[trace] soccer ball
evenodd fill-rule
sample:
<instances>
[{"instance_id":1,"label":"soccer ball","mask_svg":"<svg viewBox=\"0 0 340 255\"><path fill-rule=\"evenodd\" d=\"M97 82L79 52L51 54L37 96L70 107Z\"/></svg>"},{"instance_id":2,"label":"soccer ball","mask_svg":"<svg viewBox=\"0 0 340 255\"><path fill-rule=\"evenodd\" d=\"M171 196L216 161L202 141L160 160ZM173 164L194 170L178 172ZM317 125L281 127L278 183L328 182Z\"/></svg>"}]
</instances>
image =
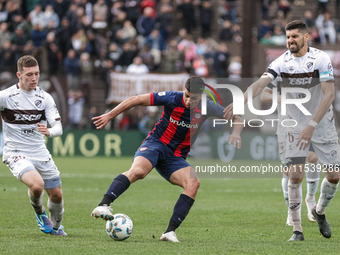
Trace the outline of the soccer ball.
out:
<instances>
[{"instance_id":1,"label":"soccer ball","mask_svg":"<svg viewBox=\"0 0 340 255\"><path fill-rule=\"evenodd\" d=\"M133 228L133 222L127 215L119 213L118 214L114 214L114 219L110 221L107 221L106 226L106 231L109 236L113 239L117 241L121 241L126 239L132 234Z\"/></svg>"}]
</instances>

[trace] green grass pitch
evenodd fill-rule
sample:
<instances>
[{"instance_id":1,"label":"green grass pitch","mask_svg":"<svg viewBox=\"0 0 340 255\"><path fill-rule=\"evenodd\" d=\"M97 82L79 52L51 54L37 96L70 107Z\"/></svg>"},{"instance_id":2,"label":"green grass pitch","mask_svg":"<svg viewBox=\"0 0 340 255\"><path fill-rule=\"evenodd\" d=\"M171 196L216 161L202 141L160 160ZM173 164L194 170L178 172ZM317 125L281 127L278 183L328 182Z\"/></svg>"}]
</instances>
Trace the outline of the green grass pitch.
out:
<instances>
[{"instance_id":1,"label":"green grass pitch","mask_svg":"<svg viewBox=\"0 0 340 255\"><path fill-rule=\"evenodd\" d=\"M171 243L159 241L159 237L165 229L171 216L173 207L182 191L180 187L169 184L154 170L144 179L133 184L113 205L114 212L127 214L133 220L134 228L131 237L122 242L116 242L109 238L105 231L105 222L101 219L94 220L90 215L102 198L114 177L130 167L133 158L106 158L102 157L90 158L77 157L69 158L54 157L54 159L61 173L65 203L64 226L68 236L60 237L44 234L38 229L34 215L27 196L27 187L15 179L5 165L1 163L0 174L0 254L338 254L340 234L339 228L340 194L336 195L326 212L327 217L332 227L332 236L329 240L320 236L317 224L308 222L306 206L302 205L302 221L305 237L305 242L292 243L285 241L292 236L292 227L285 227L287 209L282 195L280 178L264 179L257 178L251 179L201 179L201 185L195 203L185 221L176 232L181 243ZM243 162L235 162L235 164L260 164L261 162ZM303 197L305 197L306 185L304 180L303 187ZM45 193L44 202L45 208L47 197Z\"/></svg>"}]
</instances>

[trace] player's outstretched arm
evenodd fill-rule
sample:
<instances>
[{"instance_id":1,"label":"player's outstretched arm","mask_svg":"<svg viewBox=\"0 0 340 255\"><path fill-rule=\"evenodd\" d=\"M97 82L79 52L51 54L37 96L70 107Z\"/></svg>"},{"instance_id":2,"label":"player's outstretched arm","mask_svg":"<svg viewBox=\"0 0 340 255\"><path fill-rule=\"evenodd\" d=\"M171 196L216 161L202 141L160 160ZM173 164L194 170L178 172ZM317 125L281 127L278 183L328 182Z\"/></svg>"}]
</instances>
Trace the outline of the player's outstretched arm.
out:
<instances>
[{"instance_id":1,"label":"player's outstretched arm","mask_svg":"<svg viewBox=\"0 0 340 255\"><path fill-rule=\"evenodd\" d=\"M323 92L324 96L321 101L310 123L312 122L312 125L310 124L305 127L301 132L299 135L297 145L296 145L300 150L304 150L308 145L313 135L315 128L313 125L319 123L322 119L328 110L335 98L335 94L334 81L330 81L328 82L321 82L321 88ZM303 141L308 141L306 142L301 142Z\"/></svg>"},{"instance_id":2,"label":"player's outstretched arm","mask_svg":"<svg viewBox=\"0 0 340 255\"><path fill-rule=\"evenodd\" d=\"M272 81L270 77L266 75L262 75L259 79L250 86L248 88L244 94L244 105L248 100L248 92L251 88L252 92L252 98L254 98L259 95L264 88ZM229 121L234 118L233 111L233 104L231 104L225 108L224 111L224 118L225 118Z\"/></svg>"},{"instance_id":3,"label":"player's outstretched arm","mask_svg":"<svg viewBox=\"0 0 340 255\"><path fill-rule=\"evenodd\" d=\"M234 124L233 130L232 134L228 137L229 143L234 145L234 148L236 148L240 149L241 147L241 139L240 135L242 131L244 126L243 124L243 120L242 118L238 116L234 116L233 122ZM235 124L235 123L239 123L240 124Z\"/></svg>"},{"instance_id":4,"label":"player's outstretched arm","mask_svg":"<svg viewBox=\"0 0 340 255\"><path fill-rule=\"evenodd\" d=\"M121 113L135 106L140 105L147 106L151 105L151 103L150 94L144 94L142 95L134 96L127 99L114 108L109 112L96 117L92 118L92 120L96 126L97 129L101 129L105 126L114 118Z\"/></svg>"}]
</instances>

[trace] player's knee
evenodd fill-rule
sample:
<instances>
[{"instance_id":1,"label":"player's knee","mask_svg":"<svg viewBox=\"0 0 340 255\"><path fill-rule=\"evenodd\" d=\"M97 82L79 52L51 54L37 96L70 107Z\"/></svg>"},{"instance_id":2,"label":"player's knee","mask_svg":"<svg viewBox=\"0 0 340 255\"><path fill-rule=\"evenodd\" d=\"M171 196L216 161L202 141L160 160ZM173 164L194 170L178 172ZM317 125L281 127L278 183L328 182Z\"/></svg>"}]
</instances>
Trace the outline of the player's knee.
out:
<instances>
[{"instance_id":1,"label":"player's knee","mask_svg":"<svg viewBox=\"0 0 340 255\"><path fill-rule=\"evenodd\" d=\"M44 189L44 182L42 181L36 181L38 182L34 182L30 187L31 192L33 193L34 197L40 197L40 196Z\"/></svg>"},{"instance_id":2,"label":"player's knee","mask_svg":"<svg viewBox=\"0 0 340 255\"><path fill-rule=\"evenodd\" d=\"M195 179L191 179L187 186L188 191L191 193L196 194L200 186L200 182L196 177Z\"/></svg>"},{"instance_id":3,"label":"player's knee","mask_svg":"<svg viewBox=\"0 0 340 255\"><path fill-rule=\"evenodd\" d=\"M130 169L129 173L128 176L129 174L129 179L133 182L137 180L142 179L146 177L146 173L143 168L132 168L134 169Z\"/></svg>"},{"instance_id":4,"label":"player's knee","mask_svg":"<svg viewBox=\"0 0 340 255\"><path fill-rule=\"evenodd\" d=\"M307 158L307 162L312 164L316 164L318 162L318 158L316 154L314 152L313 154L309 154Z\"/></svg>"},{"instance_id":5,"label":"player's knee","mask_svg":"<svg viewBox=\"0 0 340 255\"><path fill-rule=\"evenodd\" d=\"M61 203L63 199L63 194L61 189L57 190L57 191L52 193L49 198L50 198L51 201L55 203Z\"/></svg>"},{"instance_id":6,"label":"player's knee","mask_svg":"<svg viewBox=\"0 0 340 255\"><path fill-rule=\"evenodd\" d=\"M339 178L335 177L327 177L328 182L335 184L339 183Z\"/></svg>"}]
</instances>

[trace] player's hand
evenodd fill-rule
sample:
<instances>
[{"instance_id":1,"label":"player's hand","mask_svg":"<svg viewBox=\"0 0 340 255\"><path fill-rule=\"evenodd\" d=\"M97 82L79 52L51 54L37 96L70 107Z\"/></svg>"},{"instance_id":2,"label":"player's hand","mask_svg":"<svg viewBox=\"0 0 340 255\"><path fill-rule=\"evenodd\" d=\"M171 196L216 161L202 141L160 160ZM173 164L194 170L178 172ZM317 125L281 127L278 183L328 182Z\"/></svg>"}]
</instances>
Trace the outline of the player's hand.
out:
<instances>
[{"instance_id":1,"label":"player's hand","mask_svg":"<svg viewBox=\"0 0 340 255\"><path fill-rule=\"evenodd\" d=\"M234 118L233 111L233 104L228 105L226 108L225 108L223 112L224 112L223 118L224 118L229 121Z\"/></svg>"},{"instance_id":2,"label":"player's hand","mask_svg":"<svg viewBox=\"0 0 340 255\"><path fill-rule=\"evenodd\" d=\"M92 118L93 124L95 125L97 129L101 129L106 126L111 119L110 118L108 115L109 114L101 114L103 115L97 116Z\"/></svg>"},{"instance_id":3,"label":"player's hand","mask_svg":"<svg viewBox=\"0 0 340 255\"><path fill-rule=\"evenodd\" d=\"M242 144L241 138L239 134L235 134L233 133L228 137L229 143L229 144L233 144L234 148L240 149L241 147L241 142Z\"/></svg>"},{"instance_id":4,"label":"player's hand","mask_svg":"<svg viewBox=\"0 0 340 255\"><path fill-rule=\"evenodd\" d=\"M47 127L43 124L37 123L38 128L37 128L40 133L47 136L47 138L50 134L50 133Z\"/></svg>"},{"instance_id":5,"label":"player's hand","mask_svg":"<svg viewBox=\"0 0 340 255\"><path fill-rule=\"evenodd\" d=\"M307 125L301 132L298 138L297 138L298 140L296 146L299 147L299 150L303 150L307 148L313 135L314 129L314 127Z\"/></svg>"}]
</instances>

